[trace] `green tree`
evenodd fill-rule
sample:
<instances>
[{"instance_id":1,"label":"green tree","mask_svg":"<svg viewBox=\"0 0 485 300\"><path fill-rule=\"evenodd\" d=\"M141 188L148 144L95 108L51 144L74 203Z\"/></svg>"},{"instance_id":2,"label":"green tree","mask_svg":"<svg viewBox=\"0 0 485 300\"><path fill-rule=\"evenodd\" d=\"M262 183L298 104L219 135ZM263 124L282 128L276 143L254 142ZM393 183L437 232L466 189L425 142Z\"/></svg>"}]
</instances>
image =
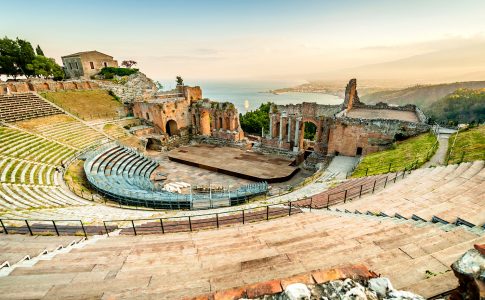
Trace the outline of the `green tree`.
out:
<instances>
[{"instance_id":1,"label":"green tree","mask_svg":"<svg viewBox=\"0 0 485 300\"><path fill-rule=\"evenodd\" d=\"M12 76L15 80L18 75L22 74L18 66L18 59L20 51L18 43L14 40L7 38L9 37L5 37L0 40L0 75Z\"/></svg>"},{"instance_id":2,"label":"green tree","mask_svg":"<svg viewBox=\"0 0 485 300\"><path fill-rule=\"evenodd\" d=\"M164 88L162 84L160 83L162 82L156 81L154 82L156 86L158 91L163 91L163 87Z\"/></svg>"},{"instance_id":3,"label":"green tree","mask_svg":"<svg viewBox=\"0 0 485 300\"><path fill-rule=\"evenodd\" d=\"M244 131L248 133L256 134L260 134L263 127L265 131L269 130L269 112L271 107L274 103L269 102L261 104L259 108L253 111L250 111L244 114L245 115L240 114L240 120L241 126Z\"/></svg>"},{"instance_id":4,"label":"green tree","mask_svg":"<svg viewBox=\"0 0 485 300\"><path fill-rule=\"evenodd\" d=\"M17 57L17 62L18 66L23 74L28 77L33 76L34 72L33 71L28 69L27 66L31 64L32 64L32 62L36 57L34 50L30 42L17 38L17 43L19 47L19 53Z\"/></svg>"},{"instance_id":5,"label":"green tree","mask_svg":"<svg viewBox=\"0 0 485 300\"><path fill-rule=\"evenodd\" d=\"M41 56L45 56L43 51L39 45L37 45L36 50L36 54Z\"/></svg>"},{"instance_id":6,"label":"green tree","mask_svg":"<svg viewBox=\"0 0 485 300\"><path fill-rule=\"evenodd\" d=\"M315 124L311 122L305 122L304 125L304 139L312 140L312 142L315 138L316 132L317 129Z\"/></svg>"},{"instance_id":7,"label":"green tree","mask_svg":"<svg viewBox=\"0 0 485 300\"><path fill-rule=\"evenodd\" d=\"M33 59L32 63L27 66L28 70L32 72L36 76L47 78L53 78L57 80L62 79L64 75L63 69L57 64L53 58L48 58L44 56L38 55Z\"/></svg>"},{"instance_id":8,"label":"green tree","mask_svg":"<svg viewBox=\"0 0 485 300\"><path fill-rule=\"evenodd\" d=\"M435 102L425 110L426 114L430 116L430 122L436 122L453 126L462 123L482 123L485 119L485 89L457 89L455 92Z\"/></svg>"},{"instance_id":9,"label":"green tree","mask_svg":"<svg viewBox=\"0 0 485 300\"><path fill-rule=\"evenodd\" d=\"M176 81L177 85L183 85L183 80L181 76L176 76Z\"/></svg>"}]
</instances>

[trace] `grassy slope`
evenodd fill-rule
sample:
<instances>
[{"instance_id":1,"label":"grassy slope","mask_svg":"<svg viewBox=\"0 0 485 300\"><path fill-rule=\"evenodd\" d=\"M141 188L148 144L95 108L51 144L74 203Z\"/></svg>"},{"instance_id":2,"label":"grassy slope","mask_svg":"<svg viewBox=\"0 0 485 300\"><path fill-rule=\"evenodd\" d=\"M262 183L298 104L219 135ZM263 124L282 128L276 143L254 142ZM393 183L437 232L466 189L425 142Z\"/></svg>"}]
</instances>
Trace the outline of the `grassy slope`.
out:
<instances>
[{"instance_id":1,"label":"grassy slope","mask_svg":"<svg viewBox=\"0 0 485 300\"><path fill-rule=\"evenodd\" d=\"M451 155L451 157L448 163L451 164L459 163L463 160L464 162L478 160L485 160L485 125L481 125L481 126L466 130L459 133ZM456 136L454 133L449 140L449 149L451 149Z\"/></svg>"},{"instance_id":2,"label":"grassy slope","mask_svg":"<svg viewBox=\"0 0 485 300\"><path fill-rule=\"evenodd\" d=\"M85 120L89 120L103 118L113 118L118 116L117 111L123 107L123 105L113 97L109 95L107 91L103 90L87 90L83 91L68 91L50 92L40 93L43 97L75 115Z\"/></svg>"},{"instance_id":3,"label":"grassy slope","mask_svg":"<svg viewBox=\"0 0 485 300\"><path fill-rule=\"evenodd\" d=\"M485 88L485 81L472 81L468 82L461 82L445 84L419 86L415 86L398 90L383 91L374 93L371 93L361 97L362 102L371 103L383 102L395 104L416 104L422 108L426 108L433 103L460 88L465 88L476 89Z\"/></svg>"},{"instance_id":4,"label":"grassy slope","mask_svg":"<svg viewBox=\"0 0 485 300\"><path fill-rule=\"evenodd\" d=\"M418 166L422 165L425 162L434 154L434 151L428 154L428 152L437 141L436 137L430 133L426 133L415 137L410 138L404 141L397 142L393 148L388 150L378 152L367 155L364 157L352 175L352 177L360 177L365 176L367 168L369 168L368 175L371 175L385 173L389 170L389 164L392 163L391 167L391 171L403 170L418 159Z\"/></svg>"},{"instance_id":5,"label":"grassy slope","mask_svg":"<svg viewBox=\"0 0 485 300\"><path fill-rule=\"evenodd\" d=\"M66 114L58 114L60 115L55 115L37 118L16 122L15 124L20 127L31 131L36 131L36 128L40 126L51 124L61 123L68 122L74 122L77 120Z\"/></svg>"}]
</instances>

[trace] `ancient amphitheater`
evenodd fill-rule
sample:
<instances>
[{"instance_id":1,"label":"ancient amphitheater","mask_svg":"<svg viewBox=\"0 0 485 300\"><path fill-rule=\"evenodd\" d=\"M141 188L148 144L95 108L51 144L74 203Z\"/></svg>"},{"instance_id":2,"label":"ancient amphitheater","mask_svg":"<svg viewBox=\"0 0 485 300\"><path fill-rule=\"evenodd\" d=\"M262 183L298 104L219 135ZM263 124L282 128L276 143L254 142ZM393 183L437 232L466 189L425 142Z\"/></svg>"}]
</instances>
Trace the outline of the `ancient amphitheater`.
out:
<instances>
[{"instance_id":1,"label":"ancient amphitheater","mask_svg":"<svg viewBox=\"0 0 485 300\"><path fill-rule=\"evenodd\" d=\"M149 151L150 144L182 150L185 129L199 139L192 151L203 151L204 140L214 147L214 142L239 144L244 137L233 107L202 100L197 88L177 90L175 95L159 95L156 99L138 99L132 106L136 118L146 118L129 133L121 124L128 119L84 121L43 98L34 90L8 89L0 93L0 299L263 299L264 295L279 294L294 282L312 286L339 279L368 279L377 275L389 278L396 290L406 290L427 298L448 294L459 286L450 265L475 245L485 244L485 169L483 160L418 169L399 169L390 173L347 179L332 168L318 172L285 194L278 192L266 179L277 181L296 172L288 156L276 159L272 155L286 150L286 153L303 153L305 147L315 149L316 155L333 155L333 151L355 155L380 150L375 144L351 144L351 136L339 138L339 131L385 125L387 132L372 137L387 140L395 134L392 128L403 128L403 124L414 133L430 129L418 122L421 117L413 108L363 107L351 85L346 101L347 111L335 118L334 108L318 108L325 113L308 116L305 107L281 107L271 115L272 129L262 146L274 154L242 154L236 160L256 162L254 167L238 170L240 178L234 179L228 162L221 158L220 167L209 166L208 159L192 165L187 152L181 163L166 158L162 160ZM90 184L89 191L76 191L64 179L66 171L76 161L83 161L83 169ZM372 116L352 116L358 109L392 109L394 115L405 114L408 119L395 121L372 120ZM314 144L303 142L301 124L308 118L318 125L318 139ZM174 183L175 189L184 189L183 183L177 186L178 171L191 185L190 192L176 192L160 188L160 178ZM136 136L142 131L147 152L120 142L121 136ZM210 185L207 192L197 180L234 180L233 186L217 188ZM282 173L276 180L265 172L270 164ZM104 123L117 128L109 133L100 129ZM260 167L261 175L252 175Z\"/></svg>"}]
</instances>

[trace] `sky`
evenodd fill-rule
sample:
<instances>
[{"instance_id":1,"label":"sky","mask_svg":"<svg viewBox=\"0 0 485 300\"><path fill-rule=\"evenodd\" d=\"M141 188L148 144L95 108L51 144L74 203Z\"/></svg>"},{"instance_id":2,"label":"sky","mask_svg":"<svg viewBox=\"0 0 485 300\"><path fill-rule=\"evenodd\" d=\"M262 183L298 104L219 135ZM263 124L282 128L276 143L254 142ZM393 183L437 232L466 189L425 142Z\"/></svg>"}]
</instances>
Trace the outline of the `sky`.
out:
<instances>
[{"instance_id":1,"label":"sky","mask_svg":"<svg viewBox=\"0 0 485 300\"><path fill-rule=\"evenodd\" d=\"M13 38L18 36L42 47L46 55L54 58L61 63L60 56L81 51L95 50L112 55L119 61L132 59L138 62L138 67L149 76L156 79L173 78L178 74L190 79L216 80L307 79L311 74L328 73L343 69L381 63L485 41L485 0L380 0L298 1L274 0L178 1L123 0L113 1L90 0L76 1L36 1L32 0L14 1L0 0L0 34Z\"/></svg>"}]
</instances>

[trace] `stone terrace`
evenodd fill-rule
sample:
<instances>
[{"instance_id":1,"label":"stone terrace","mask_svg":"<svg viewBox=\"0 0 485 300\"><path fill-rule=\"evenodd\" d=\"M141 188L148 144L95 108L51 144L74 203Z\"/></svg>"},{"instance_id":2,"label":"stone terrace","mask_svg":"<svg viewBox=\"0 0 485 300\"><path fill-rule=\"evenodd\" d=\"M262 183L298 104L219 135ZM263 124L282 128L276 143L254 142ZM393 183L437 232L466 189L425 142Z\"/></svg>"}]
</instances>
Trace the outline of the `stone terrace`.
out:
<instances>
[{"instance_id":1,"label":"stone terrace","mask_svg":"<svg viewBox=\"0 0 485 300\"><path fill-rule=\"evenodd\" d=\"M0 278L0 299L43 298L145 298L176 299L278 278L286 277L313 270L357 263L365 263L372 270L390 278L396 288L409 290L427 297L432 296L456 287L457 283L449 267L451 263L474 244L485 242L483 232L478 234L459 227L447 228L443 225L361 215L321 211L317 213L300 214L264 223L223 228L219 230L172 234L163 236L115 236L55 257L51 260L41 261L32 267L18 267L7 277ZM437 275L428 278L427 271Z\"/></svg>"},{"instance_id":2,"label":"stone terrace","mask_svg":"<svg viewBox=\"0 0 485 300\"><path fill-rule=\"evenodd\" d=\"M0 268L12 266L24 260L30 260L36 257L47 254L61 248L67 247L67 246L78 243L85 238L69 236L65 237L43 236L38 236L32 237L25 235L9 235L7 236L2 236L0 243Z\"/></svg>"},{"instance_id":3,"label":"stone terrace","mask_svg":"<svg viewBox=\"0 0 485 300\"><path fill-rule=\"evenodd\" d=\"M375 119L398 120L412 122L420 122L415 112L411 111L390 110L386 109L375 109L357 108L353 108L346 112L346 116L352 118L371 119Z\"/></svg>"},{"instance_id":4,"label":"stone terrace","mask_svg":"<svg viewBox=\"0 0 485 300\"><path fill-rule=\"evenodd\" d=\"M64 113L34 93L17 93L19 94L5 95L0 95L0 120L6 122L14 122L34 118Z\"/></svg>"},{"instance_id":5,"label":"stone terrace","mask_svg":"<svg viewBox=\"0 0 485 300\"><path fill-rule=\"evenodd\" d=\"M453 223L459 218L478 226L485 225L485 174L484 161L476 161L472 163L463 163L459 165L450 165L416 170L406 179L398 182L394 185L375 194L337 206L339 209L356 210L363 212L369 211L377 213L381 212L391 216L398 214L410 219L414 215L429 221L438 218L443 221Z\"/></svg>"},{"instance_id":6,"label":"stone terrace","mask_svg":"<svg viewBox=\"0 0 485 300\"><path fill-rule=\"evenodd\" d=\"M86 205L90 203L85 200L77 197L59 187L60 182L59 173L56 166L74 154L75 150L59 143L16 129L7 127L0 127L0 211L53 207L72 205Z\"/></svg>"}]
</instances>

